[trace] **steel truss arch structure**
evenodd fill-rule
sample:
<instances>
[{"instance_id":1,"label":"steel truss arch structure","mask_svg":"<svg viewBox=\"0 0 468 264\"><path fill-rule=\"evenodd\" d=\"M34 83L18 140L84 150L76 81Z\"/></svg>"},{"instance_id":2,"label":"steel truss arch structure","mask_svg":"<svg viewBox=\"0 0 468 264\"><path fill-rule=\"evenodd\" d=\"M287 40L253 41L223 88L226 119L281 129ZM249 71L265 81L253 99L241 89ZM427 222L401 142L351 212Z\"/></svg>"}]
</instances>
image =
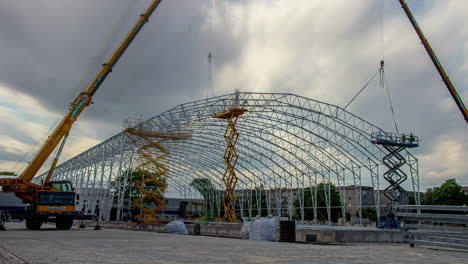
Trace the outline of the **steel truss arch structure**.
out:
<instances>
[{"instance_id":1,"label":"steel truss arch structure","mask_svg":"<svg viewBox=\"0 0 468 264\"><path fill-rule=\"evenodd\" d=\"M332 183L339 192L340 200L339 212L343 219L350 206L355 208L360 220L362 219L363 199L362 184L371 186L373 194L373 206L380 215L380 180L379 169L382 165L381 161L387 150L371 143L371 133L385 133L382 129L337 106L292 94L236 92L235 93L182 104L140 123L138 128L163 133L175 133L191 135L190 139L160 143L171 153L164 161L168 170L167 177L169 188L180 197L187 199L202 198L200 192L190 184L196 178L208 178L213 184L211 204L206 205L206 211L220 215L222 209L219 201L223 187L222 177L225 167L223 155L226 146L223 136L226 124L224 120L215 119L211 116L233 107L247 108L247 112L239 118L236 126L239 136L236 149L240 157L236 166L238 207L236 211L240 217L251 217L261 214L276 215L305 220L305 210L312 209L314 221L321 220L331 223L333 206L331 199ZM117 207L117 218L121 219L125 210L129 211L129 201L124 195L125 191L132 187L123 174L136 167L138 144L131 141L123 131L56 167L52 179L70 179L82 197L77 209L92 214L98 203L104 219L109 219L111 207ZM405 150L403 155L407 160L406 170L411 179L409 186L419 205L419 185L418 162L414 155ZM347 191L352 190L356 205L349 204ZM319 199L325 200L325 206L320 210ZM322 193L316 187L321 183L325 186ZM306 191L310 191L310 202L305 200ZM47 174L43 174L35 180L40 181ZM261 208L262 200L267 208ZM310 203L312 208L305 205Z\"/></svg>"}]
</instances>

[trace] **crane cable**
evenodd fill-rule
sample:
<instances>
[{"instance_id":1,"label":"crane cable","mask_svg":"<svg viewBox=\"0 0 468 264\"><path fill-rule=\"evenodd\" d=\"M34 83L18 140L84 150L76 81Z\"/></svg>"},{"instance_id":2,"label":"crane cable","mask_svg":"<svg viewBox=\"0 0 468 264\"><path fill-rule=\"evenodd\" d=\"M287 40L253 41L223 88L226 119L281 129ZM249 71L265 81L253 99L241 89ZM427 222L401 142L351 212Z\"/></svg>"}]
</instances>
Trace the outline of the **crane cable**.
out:
<instances>
[{"instance_id":1,"label":"crane cable","mask_svg":"<svg viewBox=\"0 0 468 264\"><path fill-rule=\"evenodd\" d=\"M90 60L92 60L87 66L87 68L91 69L86 72L72 89L70 92L67 92L67 98L59 109L68 109L70 104L82 88L86 84L88 76L92 76L94 72L94 65L100 65L99 61L103 58L105 59L105 55L108 49L113 43L115 39L122 30L121 29L129 18L130 12L124 11L125 16L122 16L116 25L112 27L111 33L106 35L105 45L102 45L96 55ZM39 150L39 145L42 145L45 141L44 139L47 137L66 115L68 111L66 111L51 122L50 126L43 128L39 135L40 135L39 139L35 140L34 145L12 165L10 170L21 174L22 172L29 162L25 161L35 156ZM125 10L128 10L135 3L132 3L126 6ZM19 164L25 162L24 164Z\"/></svg>"},{"instance_id":2,"label":"crane cable","mask_svg":"<svg viewBox=\"0 0 468 264\"><path fill-rule=\"evenodd\" d=\"M370 83L376 76L379 72L380 74L380 81L382 85L383 59L384 61L384 49L383 32L384 28L383 21L383 0L381 0L380 5L380 29L379 42L380 48L381 66L379 69L371 78L358 92L346 105L343 109L346 110L351 103L357 98Z\"/></svg>"},{"instance_id":3,"label":"crane cable","mask_svg":"<svg viewBox=\"0 0 468 264\"><path fill-rule=\"evenodd\" d=\"M390 106L390 109L392 114L395 127L396 133L399 134L398 126L397 123L394 109L390 94L388 85L384 69L384 62L382 59L381 63L381 67L379 71L380 73L380 87L382 88L386 88L386 90Z\"/></svg>"},{"instance_id":4,"label":"crane cable","mask_svg":"<svg viewBox=\"0 0 468 264\"><path fill-rule=\"evenodd\" d=\"M29 162L27 162L21 165L19 164L26 161L30 154L32 154L31 157L35 156L39 150L39 144L42 144L45 140L45 139L58 124L60 121L67 114L65 113L58 117L57 117L49 127L47 131L44 130L47 128L43 128L42 132L38 134L42 134L40 138L36 140L35 141L33 146L29 148L29 150L19 159L12 166L10 170L11 171L17 172L18 175L20 175ZM18 165L20 165L21 166L19 168Z\"/></svg>"},{"instance_id":5,"label":"crane cable","mask_svg":"<svg viewBox=\"0 0 468 264\"><path fill-rule=\"evenodd\" d=\"M380 53L381 61L384 61L384 15L383 0L381 0L380 3Z\"/></svg>"},{"instance_id":6,"label":"crane cable","mask_svg":"<svg viewBox=\"0 0 468 264\"><path fill-rule=\"evenodd\" d=\"M385 54L384 37L384 0L381 0L380 3L380 49L381 63L380 61L381 66L379 71L380 73L380 87L382 88L386 88L387 95L389 102L390 108L392 115L395 127L396 133L399 134L399 132L394 109L390 94L388 85L384 69L384 58Z\"/></svg>"},{"instance_id":7,"label":"crane cable","mask_svg":"<svg viewBox=\"0 0 468 264\"><path fill-rule=\"evenodd\" d=\"M373 80L377 74L379 74L380 80L380 87L386 89L387 95L389 102L392 115L395 127L396 133L399 134L399 131L397 123L394 109L389 90L388 83L385 75L384 66L384 35L383 37L384 31L384 15L383 0L380 0L380 34L379 38L380 42L380 54L381 60L379 69L371 78L359 91L346 105L344 108L345 111L349 105L356 99L369 84Z\"/></svg>"},{"instance_id":8,"label":"crane cable","mask_svg":"<svg viewBox=\"0 0 468 264\"><path fill-rule=\"evenodd\" d=\"M359 91L346 105L344 108L345 111L349 105L358 97L361 93L370 83L377 75L380 71L380 68L371 78Z\"/></svg>"}]
</instances>

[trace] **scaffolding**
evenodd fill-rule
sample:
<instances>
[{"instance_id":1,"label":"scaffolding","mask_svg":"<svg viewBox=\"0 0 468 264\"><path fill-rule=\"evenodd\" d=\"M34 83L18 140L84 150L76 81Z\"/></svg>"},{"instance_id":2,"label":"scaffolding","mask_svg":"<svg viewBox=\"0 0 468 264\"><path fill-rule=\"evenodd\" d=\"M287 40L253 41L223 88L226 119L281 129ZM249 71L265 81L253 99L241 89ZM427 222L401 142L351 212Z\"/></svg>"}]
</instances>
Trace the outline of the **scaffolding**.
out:
<instances>
[{"instance_id":1,"label":"scaffolding","mask_svg":"<svg viewBox=\"0 0 468 264\"><path fill-rule=\"evenodd\" d=\"M337 106L292 94L239 92L182 104L139 123L137 129L159 133L157 136L179 134L192 136L183 140L164 139L160 137L149 137L171 153L158 161L166 167L166 197L179 197L187 201L205 201L204 212L219 217L223 215L222 193L227 189L223 181L226 165L223 156L227 146L224 137L226 130L226 121L212 116L235 107L247 109L235 127L239 137L235 147L238 159L234 169L237 180L234 191L237 202L234 213L237 218L261 216L280 216L307 222L330 224L348 213L361 224L364 211L374 210L380 215L381 195L380 181L387 168L382 161L389 151L382 145L372 143L372 133L386 133L382 129ZM138 150L149 142L140 136L137 142L131 139L126 132L122 132L59 165L52 176L53 180L71 180L81 198L77 210L88 209L93 213L97 199L104 219L110 219L111 208L115 208L118 220L126 219L132 203L124 194L135 187L130 183L128 171L136 169L145 156ZM419 198L418 159L406 148L399 152L407 162L400 168L409 179L401 185ZM211 185L196 189L193 183L196 179L205 179ZM151 158L161 152L152 146ZM43 175L35 179L40 183ZM334 192L340 193L337 200Z\"/></svg>"}]
</instances>

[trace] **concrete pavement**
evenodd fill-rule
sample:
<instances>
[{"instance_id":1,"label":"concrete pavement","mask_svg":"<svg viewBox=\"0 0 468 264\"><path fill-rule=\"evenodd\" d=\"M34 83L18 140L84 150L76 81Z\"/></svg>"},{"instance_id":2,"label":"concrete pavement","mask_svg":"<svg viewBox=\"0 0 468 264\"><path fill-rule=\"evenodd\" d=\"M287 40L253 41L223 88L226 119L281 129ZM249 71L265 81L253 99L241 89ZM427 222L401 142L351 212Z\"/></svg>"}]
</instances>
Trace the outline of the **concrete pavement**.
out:
<instances>
[{"instance_id":1,"label":"concrete pavement","mask_svg":"<svg viewBox=\"0 0 468 264\"><path fill-rule=\"evenodd\" d=\"M55 230L52 225L37 231L26 230L23 223L7 223L8 232L0 232L0 263L215 263L219 264L232 263L405 263L467 263L468 254L462 252L416 248L411 248L406 244L364 244L342 245L323 245L253 241L228 238L178 235L150 232L104 229L100 231L95 231L91 228L83 229L73 228L67 231Z\"/></svg>"}]
</instances>

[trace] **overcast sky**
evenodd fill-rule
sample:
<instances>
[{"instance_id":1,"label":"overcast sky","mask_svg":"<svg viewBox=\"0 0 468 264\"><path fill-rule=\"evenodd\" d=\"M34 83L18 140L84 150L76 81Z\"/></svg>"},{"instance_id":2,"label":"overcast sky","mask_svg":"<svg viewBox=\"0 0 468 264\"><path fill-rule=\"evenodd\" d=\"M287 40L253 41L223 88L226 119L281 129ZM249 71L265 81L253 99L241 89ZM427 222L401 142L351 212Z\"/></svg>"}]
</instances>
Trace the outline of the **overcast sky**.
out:
<instances>
[{"instance_id":1,"label":"overcast sky","mask_svg":"<svg viewBox=\"0 0 468 264\"><path fill-rule=\"evenodd\" d=\"M179 104L215 95L231 93L235 90L258 92L286 92L304 96L343 107L378 69L381 58L380 35L383 31L385 70L400 132L417 134L423 140L421 146L413 151L420 161L421 188L439 185L446 179L455 178L463 185L468 186L468 128L401 8L397 0L384 0L384 31L380 25L380 0L331 1L297 0L164 0L94 97L95 104L85 110L75 125L61 160L66 160L121 131L123 120L127 118L148 118ZM18 163L66 110L71 102L83 89L139 15L145 10L151 0L0 0L0 169L21 172L24 162ZM467 24L468 0L409 0L409 4L432 46L464 101L468 102L468 30ZM388 131L395 131L386 92L376 78L348 110ZM213 91L209 91L207 56L210 51L213 55Z\"/></svg>"}]
</instances>

